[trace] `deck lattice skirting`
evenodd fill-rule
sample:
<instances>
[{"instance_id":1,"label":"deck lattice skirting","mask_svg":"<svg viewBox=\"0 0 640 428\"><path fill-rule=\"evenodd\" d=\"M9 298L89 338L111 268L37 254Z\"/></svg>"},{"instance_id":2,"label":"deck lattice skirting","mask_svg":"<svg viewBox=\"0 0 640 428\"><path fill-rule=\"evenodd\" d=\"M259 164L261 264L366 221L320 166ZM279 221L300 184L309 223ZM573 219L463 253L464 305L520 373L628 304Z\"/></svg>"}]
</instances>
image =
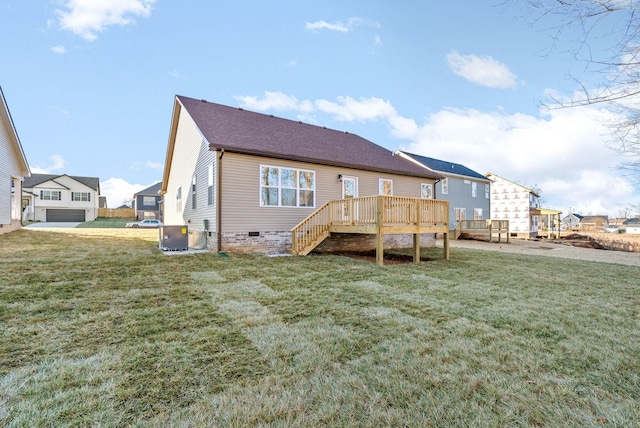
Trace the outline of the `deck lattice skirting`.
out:
<instances>
[{"instance_id":1,"label":"deck lattice skirting","mask_svg":"<svg viewBox=\"0 0 640 428\"><path fill-rule=\"evenodd\" d=\"M309 253L331 234L339 233L362 234L376 234L377 263L383 265L383 236L397 234L413 234L414 262L420 262L419 234L442 233L444 237L444 257L449 260L449 236L448 226L449 206L448 201L392 196L373 196L329 201L291 230L292 238L292 254L305 255Z\"/></svg>"}]
</instances>

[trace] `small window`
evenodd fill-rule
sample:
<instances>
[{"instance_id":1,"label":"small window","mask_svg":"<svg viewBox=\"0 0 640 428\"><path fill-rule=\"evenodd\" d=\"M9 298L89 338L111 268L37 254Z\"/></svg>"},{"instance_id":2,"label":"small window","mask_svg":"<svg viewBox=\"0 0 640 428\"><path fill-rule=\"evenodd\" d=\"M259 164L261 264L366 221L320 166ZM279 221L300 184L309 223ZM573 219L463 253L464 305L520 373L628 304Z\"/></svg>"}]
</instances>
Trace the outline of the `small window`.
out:
<instances>
[{"instance_id":1,"label":"small window","mask_svg":"<svg viewBox=\"0 0 640 428\"><path fill-rule=\"evenodd\" d=\"M477 184L476 182L472 182L471 185L472 193L472 197L477 197Z\"/></svg>"},{"instance_id":2,"label":"small window","mask_svg":"<svg viewBox=\"0 0 640 428\"><path fill-rule=\"evenodd\" d=\"M385 195L389 196L393 195L393 181L389 179L379 179L379 194L381 195Z\"/></svg>"},{"instance_id":3,"label":"small window","mask_svg":"<svg viewBox=\"0 0 640 428\"><path fill-rule=\"evenodd\" d=\"M448 194L448 178L444 178L443 180L442 178L441 184L442 194Z\"/></svg>"},{"instance_id":4,"label":"small window","mask_svg":"<svg viewBox=\"0 0 640 428\"><path fill-rule=\"evenodd\" d=\"M195 174L192 178L191 191L192 208L194 211L197 207L197 201L196 182L196 176Z\"/></svg>"},{"instance_id":5,"label":"small window","mask_svg":"<svg viewBox=\"0 0 640 428\"><path fill-rule=\"evenodd\" d=\"M213 189L214 171L214 167L213 163L209 165L208 170L208 191L207 193L208 205L213 205Z\"/></svg>"},{"instance_id":6,"label":"small window","mask_svg":"<svg viewBox=\"0 0 640 428\"><path fill-rule=\"evenodd\" d=\"M483 209L481 208L474 208L474 220L483 220Z\"/></svg>"},{"instance_id":7,"label":"small window","mask_svg":"<svg viewBox=\"0 0 640 428\"><path fill-rule=\"evenodd\" d=\"M428 183L422 183L421 186L421 198L426 199L433 199L433 185Z\"/></svg>"},{"instance_id":8,"label":"small window","mask_svg":"<svg viewBox=\"0 0 640 428\"><path fill-rule=\"evenodd\" d=\"M143 196L143 205L146 206L156 206L156 198L152 196Z\"/></svg>"},{"instance_id":9,"label":"small window","mask_svg":"<svg viewBox=\"0 0 640 428\"><path fill-rule=\"evenodd\" d=\"M489 184L485 184L484 187L485 199L489 199L490 197L490 186Z\"/></svg>"},{"instance_id":10,"label":"small window","mask_svg":"<svg viewBox=\"0 0 640 428\"><path fill-rule=\"evenodd\" d=\"M176 212L180 212L182 207L182 200L181 187L178 187L176 191Z\"/></svg>"}]
</instances>

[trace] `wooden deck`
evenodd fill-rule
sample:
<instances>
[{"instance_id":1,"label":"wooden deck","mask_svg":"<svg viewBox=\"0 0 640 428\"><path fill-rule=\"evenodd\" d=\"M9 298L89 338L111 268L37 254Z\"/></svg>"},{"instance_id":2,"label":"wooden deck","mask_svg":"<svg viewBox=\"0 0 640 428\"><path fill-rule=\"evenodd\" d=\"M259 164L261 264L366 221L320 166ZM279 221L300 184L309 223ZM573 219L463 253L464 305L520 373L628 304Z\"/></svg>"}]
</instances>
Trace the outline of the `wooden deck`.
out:
<instances>
[{"instance_id":1,"label":"wooden deck","mask_svg":"<svg viewBox=\"0 0 640 428\"><path fill-rule=\"evenodd\" d=\"M497 234L497 242L501 242L502 233L506 235L506 242L509 242L509 220L461 220L456 224L455 239L458 239L462 234L475 235L479 235L488 237L490 243L493 241L493 237Z\"/></svg>"},{"instance_id":2,"label":"wooden deck","mask_svg":"<svg viewBox=\"0 0 640 428\"><path fill-rule=\"evenodd\" d=\"M448 220L449 208L448 201L379 195L375 196L330 201L321 207L309 217L292 229L292 253L298 255L306 255L331 234L340 233L365 234L376 234L377 264L383 265L383 236L394 234L413 234L414 262L420 262L419 234L444 233L444 257L449 260L449 249Z\"/></svg>"}]
</instances>

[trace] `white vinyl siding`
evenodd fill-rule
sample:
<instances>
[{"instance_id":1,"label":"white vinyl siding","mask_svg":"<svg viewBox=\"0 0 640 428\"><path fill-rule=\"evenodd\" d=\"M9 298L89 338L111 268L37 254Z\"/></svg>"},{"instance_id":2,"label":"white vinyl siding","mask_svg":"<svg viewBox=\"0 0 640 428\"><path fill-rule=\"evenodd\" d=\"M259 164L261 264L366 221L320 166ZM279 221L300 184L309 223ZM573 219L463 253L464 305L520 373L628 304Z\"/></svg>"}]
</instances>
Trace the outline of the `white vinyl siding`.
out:
<instances>
[{"instance_id":1,"label":"white vinyl siding","mask_svg":"<svg viewBox=\"0 0 640 428\"><path fill-rule=\"evenodd\" d=\"M189 230L204 230L204 220L208 221L210 231L214 231L216 223L216 209L215 205L216 197L217 163L216 159L217 153L209 150L209 145L203 138L189 115L184 109L180 109L178 123L170 168L170 174L168 178L164 197L166 206L163 223L169 225L180 225L189 224ZM194 176L197 184L207 183L207 192L199 191L191 192ZM180 186L182 193L182 202L179 210L176 209L176 192ZM194 203L193 198L195 198L195 205L199 209L193 210ZM224 160L229 155L225 154Z\"/></svg>"}]
</instances>

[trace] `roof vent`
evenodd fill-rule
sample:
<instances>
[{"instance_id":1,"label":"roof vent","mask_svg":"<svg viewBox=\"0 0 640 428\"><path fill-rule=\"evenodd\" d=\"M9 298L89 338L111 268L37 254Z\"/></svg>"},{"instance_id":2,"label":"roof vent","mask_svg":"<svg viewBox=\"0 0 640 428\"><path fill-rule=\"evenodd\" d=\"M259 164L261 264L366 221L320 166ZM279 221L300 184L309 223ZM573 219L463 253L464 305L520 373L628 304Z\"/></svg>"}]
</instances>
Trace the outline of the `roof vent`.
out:
<instances>
[{"instance_id":1,"label":"roof vent","mask_svg":"<svg viewBox=\"0 0 640 428\"><path fill-rule=\"evenodd\" d=\"M344 131L345 134L349 134L349 132L348 131Z\"/></svg>"},{"instance_id":2,"label":"roof vent","mask_svg":"<svg viewBox=\"0 0 640 428\"><path fill-rule=\"evenodd\" d=\"M298 121L299 124L302 124L302 121Z\"/></svg>"},{"instance_id":3,"label":"roof vent","mask_svg":"<svg viewBox=\"0 0 640 428\"><path fill-rule=\"evenodd\" d=\"M272 114L268 115L272 118L274 118L274 115Z\"/></svg>"},{"instance_id":4,"label":"roof vent","mask_svg":"<svg viewBox=\"0 0 640 428\"><path fill-rule=\"evenodd\" d=\"M208 101L205 99L201 99L201 102L205 103Z\"/></svg>"},{"instance_id":5,"label":"roof vent","mask_svg":"<svg viewBox=\"0 0 640 428\"><path fill-rule=\"evenodd\" d=\"M238 110L243 111L243 108L242 107L238 107Z\"/></svg>"}]
</instances>

